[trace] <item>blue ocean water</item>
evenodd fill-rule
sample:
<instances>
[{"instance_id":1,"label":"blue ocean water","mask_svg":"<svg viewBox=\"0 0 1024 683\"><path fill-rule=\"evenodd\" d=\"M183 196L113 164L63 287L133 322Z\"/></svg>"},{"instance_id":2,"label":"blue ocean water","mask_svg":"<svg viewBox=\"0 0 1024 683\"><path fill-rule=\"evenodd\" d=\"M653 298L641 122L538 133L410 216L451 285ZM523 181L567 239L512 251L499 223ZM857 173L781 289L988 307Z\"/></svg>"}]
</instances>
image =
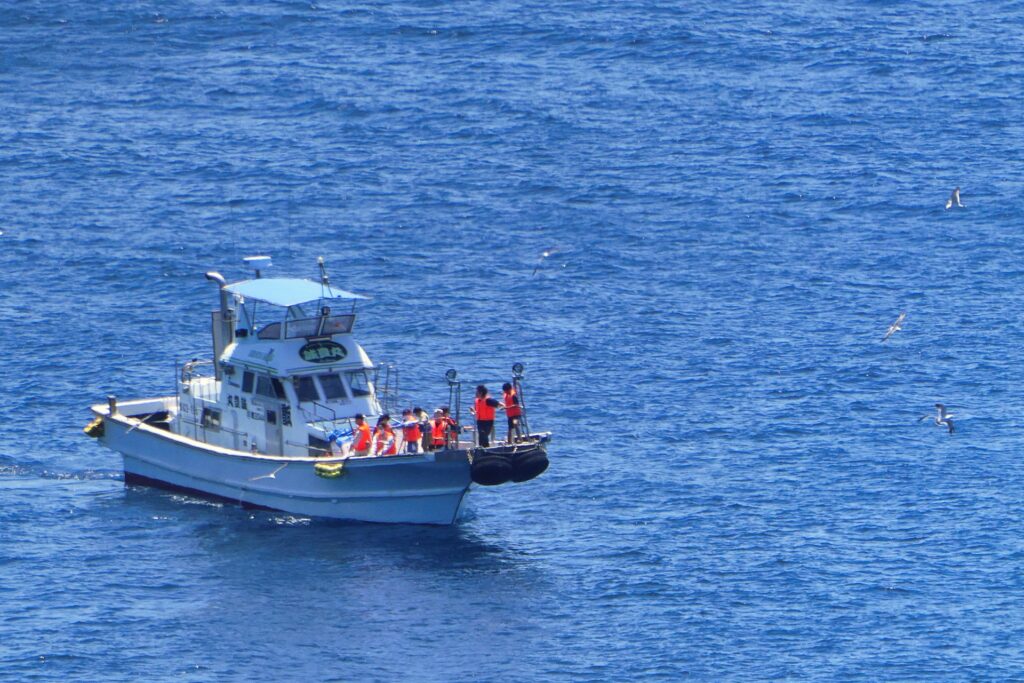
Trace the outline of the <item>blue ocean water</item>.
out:
<instances>
[{"instance_id":1,"label":"blue ocean water","mask_svg":"<svg viewBox=\"0 0 1024 683\"><path fill-rule=\"evenodd\" d=\"M198 1L105 3L24 1L0 3L0 540L0 678L15 680L412 680L445 681L620 680L1002 680L1024 676L1024 424L1020 418L1024 288L1021 178L1024 137L1024 3L910 2L599 3ZM455 528L345 524L244 510L122 484L119 457L81 434L90 402L167 393L175 361L205 354L215 294L203 271L242 277L242 255L272 253L275 274L314 276L316 255L326 257L335 283L373 295L357 326L372 358L398 363L407 400L432 407L447 396L441 374L454 366L467 382L503 382L513 361L525 362L532 426L555 431L550 471L531 483L472 492L465 519ZM939 400L956 412L956 434L917 420ZM900 310L909 313L903 332L879 341ZM943 210L956 185L967 209ZM533 276L541 250L559 248Z\"/></svg>"}]
</instances>

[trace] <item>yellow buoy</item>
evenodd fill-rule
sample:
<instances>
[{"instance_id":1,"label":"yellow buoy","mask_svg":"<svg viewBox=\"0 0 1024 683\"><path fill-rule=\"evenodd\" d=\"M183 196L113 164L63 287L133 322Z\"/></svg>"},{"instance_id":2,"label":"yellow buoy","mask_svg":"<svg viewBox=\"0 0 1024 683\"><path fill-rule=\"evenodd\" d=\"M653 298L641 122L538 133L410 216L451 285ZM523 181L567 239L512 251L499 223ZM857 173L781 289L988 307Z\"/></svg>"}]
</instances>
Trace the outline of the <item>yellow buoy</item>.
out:
<instances>
[{"instance_id":1,"label":"yellow buoy","mask_svg":"<svg viewBox=\"0 0 1024 683\"><path fill-rule=\"evenodd\" d=\"M96 438L103 436L104 432L104 423L102 417L96 417L83 428L83 432L88 436Z\"/></svg>"},{"instance_id":2,"label":"yellow buoy","mask_svg":"<svg viewBox=\"0 0 1024 683\"><path fill-rule=\"evenodd\" d=\"M319 476L326 478L336 478L341 476L344 472L344 463L338 462L340 463L317 463L314 467L315 473Z\"/></svg>"}]
</instances>

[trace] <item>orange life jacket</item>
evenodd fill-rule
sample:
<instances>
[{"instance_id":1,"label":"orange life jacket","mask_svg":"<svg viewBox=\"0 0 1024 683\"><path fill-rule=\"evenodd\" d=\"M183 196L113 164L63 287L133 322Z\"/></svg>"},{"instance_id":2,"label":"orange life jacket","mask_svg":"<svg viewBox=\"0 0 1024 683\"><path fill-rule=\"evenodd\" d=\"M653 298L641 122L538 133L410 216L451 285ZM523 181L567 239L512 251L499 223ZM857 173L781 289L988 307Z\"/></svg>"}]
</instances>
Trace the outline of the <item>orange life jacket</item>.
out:
<instances>
[{"instance_id":1,"label":"orange life jacket","mask_svg":"<svg viewBox=\"0 0 1024 683\"><path fill-rule=\"evenodd\" d=\"M403 426L403 437L405 442L408 443L418 442L421 438L422 435L418 423L413 423L410 425Z\"/></svg>"},{"instance_id":2,"label":"orange life jacket","mask_svg":"<svg viewBox=\"0 0 1024 683\"><path fill-rule=\"evenodd\" d=\"M389 455L397 454L397 444L395 439L393 429L388 425L384 425L376 430L377 442L376 449L378 454Z\"/></svg>"},{"instance_id":3,"label":"orange life jacket","mask_svg":"<svg viewBox=\"0 0 1024 683\"><path fill-rule=\"evenodd\" d=\"M475 399L475 407L476 419L485 421L489 420L493 421L495 416L495 408L488 404L488 398L478 398Z\"/></svg>"},{"instance_id":4,"label":"orange life jacket","mask_svg":"<svg viewBox=\"0 0 1024 683\"><path fill-rule=\"evenodd\" d=\"M445 429L448 422L442 417L431 420L431 432L434 446L443 446L445 443Z\"/></svg>"},{"instance_id":5,"label":"orange life jacket","mask_svg":"<svg viewBox=\"0 0 1024 683\"><path fill-rule=\"evenodd\" d=\"M522 408L518 403L516 391L513 389L508 392L503 392L503 402L506 409L506 415L509 417L519 417L522 413Z\"/></svg>"},{"instance_id":6,"label":"orange life jacket","mask_svg":"<svg viewBox=\"0 0 1024 683\"><path fill-rule=\"evenodd\" d=\"M362 425L358 425L355 427L354 436L353 449L359 451L365 450L369 448L371 440L371 431L369 425L364 422Z\"/></svg>"},{"instance_id":7,"label":"orange life jacket","mask_svg":"<svg viewBox=\"0 0 1024 683\"><path fill-rule=\"evenodd\" d=\"M445 429L448 433L454 440L458 434L458 426L454 419L450 416L446 416L444 419Z\"/></svg>"}]
</instances>

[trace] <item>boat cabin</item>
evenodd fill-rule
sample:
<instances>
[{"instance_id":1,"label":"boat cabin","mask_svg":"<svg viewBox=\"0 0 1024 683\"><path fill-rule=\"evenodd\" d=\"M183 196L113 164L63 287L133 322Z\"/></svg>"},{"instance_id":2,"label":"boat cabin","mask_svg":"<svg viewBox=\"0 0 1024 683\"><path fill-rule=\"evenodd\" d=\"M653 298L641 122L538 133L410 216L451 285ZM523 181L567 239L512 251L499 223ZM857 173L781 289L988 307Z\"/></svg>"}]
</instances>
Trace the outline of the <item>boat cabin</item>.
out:
<instances>
[{"instance_id":1,"label":"boat cabin","mask_svg":"<svg viewBox=\"0 0 1024 683\"><path fill-rule=\"evenodd\" d=\"M220 309L212 313L213 362L193 360L183 366L177 392L178 416L169 422L172 431L212 445L273 455L316 456L329 453L329 436L334 430L350 428L351 419L359 412L370 421L384 412L375 386L377 369L353 336L356 302L367 297L330 286L325 275L322 282L293 278L257 278L229 284L216 272L206 276L220 286Z\"/></svg>"}]
</instances>

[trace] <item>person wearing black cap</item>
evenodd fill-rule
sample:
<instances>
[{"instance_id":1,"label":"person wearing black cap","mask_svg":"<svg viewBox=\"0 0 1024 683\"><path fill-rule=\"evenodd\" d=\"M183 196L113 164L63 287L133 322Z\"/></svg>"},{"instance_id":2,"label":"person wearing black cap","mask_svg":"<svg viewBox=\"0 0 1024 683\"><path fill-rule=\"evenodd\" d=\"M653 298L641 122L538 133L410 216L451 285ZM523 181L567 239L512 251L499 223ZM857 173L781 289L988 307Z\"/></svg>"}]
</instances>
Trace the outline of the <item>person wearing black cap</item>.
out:
<instances>
[{"instance_id":1,"label":"person wearing black cap","mask_svg":"<svg viewBox=\"0 0 1024 683\"><path fill-rule=\"evenodd\" d=\"M450 406L442 406L441 409L443 417L445 421L445 435L446 446L450 448L458 448L458 440L459 428L457 423L454 418L450 415Z\"/></svg>"},{"instance_id":2,"label":"person wearing black cap","mask_svg":"<svg viewBox=\"0 0 1024 683\"><path fill-rule=\"evenodd\" d=\"M370 426L366 423L364 414L359 413L355 415L355 426L353 430L353 443L352 448L354 453L354 457L364 457L369 454L372 437Z\"/></svg>"},{"instance_id":3,"label":"person wearing black cap","mask_svg":"<svg viewBox=\"0 0 1024 683\"><path fill-rule=\"evenodd\" d=\"M447 420L444 418L442 410L439 408L434 411L434 415L431 421L431 427L432 445L434 450L442 450L446 445Z\"/></svg>"},{"instance_id":4,"label":"person wearing black cap","mask_svg":"<svg viewBox=\"0 0 1024 683\"><path fill-rule=\"evenodd\" d=\"M487 388L483 385L478 385L473 409L471 409L476 418L476 424L479 446L487 448L490 444L490 438L494 429L495 410L503 407L499 401L489 396Z\"/></svg>"},{"instance_id":5,"label":"person wearing black cap","mask_svg":"<svg viewBox=\"0 0 1024 683\"><path fill-rule=\"evenodd\" d=\"M520 426L520 418L522 414L522 410L516 390L511 383L505 382L502 387L503 395L502 401L506 414L508 427L507 434L507 443L512 444L519 440L522 436L522 430Z\"/></svg>"}]
</instances>

